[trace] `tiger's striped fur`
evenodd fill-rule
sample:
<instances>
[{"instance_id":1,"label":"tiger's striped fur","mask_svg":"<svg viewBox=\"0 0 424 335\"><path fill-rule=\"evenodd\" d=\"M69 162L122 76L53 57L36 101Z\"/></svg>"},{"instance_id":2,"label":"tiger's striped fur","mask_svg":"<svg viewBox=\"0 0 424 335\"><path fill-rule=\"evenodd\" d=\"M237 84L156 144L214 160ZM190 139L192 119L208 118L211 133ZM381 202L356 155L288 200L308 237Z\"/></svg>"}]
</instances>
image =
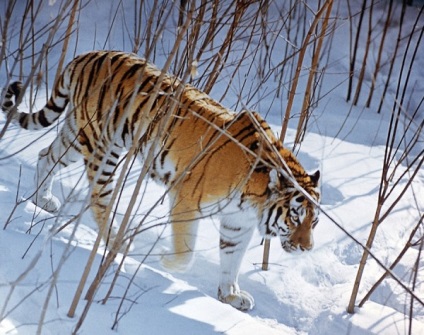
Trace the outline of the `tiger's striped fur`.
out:
<instances>
[{"instance_id":1,"label":"tiger's striped fur","mask_svg":"<svg viewBox=\"0 0 424 335\"><path fill-rule=\"evenodd\" d=\"M149 169L151 177L169 188L173 237L173 254L163 256L163 266L175 270L185 270L192 259L199 218L217 214L221 218L220 239L221 273L218 292L219 299L241 310L249 310L254 306L253 297L238 287L239 267L255 227L265 236L279 236L284 250L309 250L313 247L312 231L318 220L318 209L289 181L276 170L282 169L292 175L300 186L315 200L319 201L318 183L319 172L309 176L291 152L285 149L258 113L245 111L237 114L230 111L199 90L187 84L183 85L176 77L166 74L160 82L161 71L136 55L120 52L98 51L81 55L68 64L57 83L46 106L34 114L18 113L9 116L22 127L33 131L55 124L67 105L68 109L61 132L49 147L41 150L37 167L37 176L40 186L33 199L37 205L51 212L57 212L61 202L51 193L53 178L57 170L84 157L88 178L92 186L92 209L101 232L106 232L109 218L104 217L105 209L110 202L113 189L115 169L121 154L135 143L138 147L137 155L142 161L146 161L149 152L154 154ZM19 96L21 89L19 83L9 85L2 107L7 114L13 107L13 98ZM278 154L284 159L286 166L278 166Z\"/></svg>"}]
</instances>

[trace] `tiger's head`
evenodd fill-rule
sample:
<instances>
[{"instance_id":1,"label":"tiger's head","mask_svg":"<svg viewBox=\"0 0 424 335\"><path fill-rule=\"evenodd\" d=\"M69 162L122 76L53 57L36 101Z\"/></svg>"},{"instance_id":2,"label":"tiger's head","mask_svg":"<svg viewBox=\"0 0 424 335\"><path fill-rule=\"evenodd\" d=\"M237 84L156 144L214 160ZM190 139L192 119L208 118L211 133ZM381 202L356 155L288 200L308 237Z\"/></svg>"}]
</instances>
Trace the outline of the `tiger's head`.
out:
<instances>
[{"instance_id":1,"label":"tiger's head","mask_svg":"<svg viewBox=\"0 0 424 335\"><path fill-rule=\"evenodd\" d=\"M313 248L313 230L318 222L319 209L312 203L298 190L294 186L291 182L287 180L274 170L270 172L270 181L268 187L269 193L269 197L261 218L260 226L263 234L267 236L279 236L280 238L282 247L285 251L290 252L298 250L305 251ZM317 170L314 174L310 175L305 174L298 182L302 187L315 201L319 202L319 197L318 182L321 174Z\"/></svg>"}]
</instances>

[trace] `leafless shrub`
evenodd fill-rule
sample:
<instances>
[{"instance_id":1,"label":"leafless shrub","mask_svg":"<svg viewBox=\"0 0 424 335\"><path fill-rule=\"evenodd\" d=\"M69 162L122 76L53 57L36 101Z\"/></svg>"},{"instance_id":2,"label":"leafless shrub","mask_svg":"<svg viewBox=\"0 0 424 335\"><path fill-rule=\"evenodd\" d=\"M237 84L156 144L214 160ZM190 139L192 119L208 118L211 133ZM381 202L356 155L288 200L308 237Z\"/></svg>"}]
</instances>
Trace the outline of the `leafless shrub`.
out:
<instances>
[{"instance_id":1,"label":"leafless shrub","mask_svg":"<svg viewBox=\"0 0 424 335\"><path fill-rule=\"evenodd\" d=\"M421 43L424 32L423 26L417 31L418 22L422 21L423 7L417 13L416 21L412 26L412 30L406 33L406 43L403 44L404 22L406 3L403 2L398 29L398 37L393 55L390 61L389 69L380 100L378 111L380 113L383 101L388 99L386 95L395 66L400 68L395 89L396 93L392 101L393 106L391 112L390 124L387 133L385 155L382 170L377 207L368 239L360 264L348 308L348 313L353 313L360 284L371 249L379 227L387 221L391 213L398 208L399 202L405 194L407 190L413 188L413 182L424 163L424 151L422 147L423 138L422 133L424 122L422 118L422 110L423 97L418 103L417 107L413 108L405 100L410 82L410 74L417 65L416 58L418 49L422 47ZM396 266L408 249L414 246L419 248L419 256L422 249L422 229L423 219L422 215L418 215L419 219L415 225L411 221L411 233L409 238L399 254L390 267L375 284L361 301L359 306L363 306L364 302L369 298L376 288L388 276L394 276L392 269ZM392 0L388 7L387 16L382 35L367 105L370 106L370 101L375 89L375 79L380 68L381 54L389 23L392 18ZM410 307L409 334L412 334L412 317L414 306L413 302L416 298L416 280L419 269L418 262L411 267L411 284L408 288L406 284L402 286L410 297L411 301ZM399 58L395 56L400 48L404 48L403 57ZM419 214L419 204L415 202L416 208ZM357 92L362 80L360 75ZM363 64L368 56L365 52ZM358 103L356 94L354 103ZM374 14L370 10L369 17ZM403 122L404 127L400 127Z\"/></svg>"},{"instance_id":2,"label":"leafless shrub","mask_svg":"<svg viewBox=\"0 0 424 335\"><path fill-rule=\"evenodd\" d=\"M271 96L281 111L282 126L280 136L284 140L288 124L294 120L297 130L295 146L301 143L314 109L323 97L320 90L328 59L324 58L325 44L331 45L337 17L332 0L320 1L312 5L304 1L293 0L281 2L268 0L248 1L153 1L149 3L138 0L131 3L134 14L132 21L128 17L124 6L120 1L112 4L109 32L103 42L94 38L93 49L104 48L117 42L111 38L114 25L123 25L126 35L119 47L137 53L154 62L166 59L165 64L157 64L165 71L169 71L224 101L231 102L234 109L258 107L266 115L273 106L264 107L260 103L262 96ZM23 5L15 0L8 0L4 18L0 18L1 39L0 56L0 67L5 69L6 83L19 78L24 81L24 91L29 88L30 112L40 88L49 89L62 68L65 59L75 55L81 35L78 29L79 20L84 16L86 2L63 0L51 20L41 27L35 23L48 5L46 0L28 1ZM423 152L419 150L422 137L423 122L416 122L422 99L412 115L404 113L408 82L401 81L402 73L398 80L398 88L392 111L391 126L388 130L385 159L383 163L378 204L368 242L361 262L355 289L348 310L353 311L360 279L370 252L377 229L393 211L423 165ZM389 2L384 27L378 45L378 53L373 71L370 70L371 44L378 32L372 29L374 0L370 5L364 0L361 11L350 15L352 37L349 70L347 74L348 86L347 100L350 101L357 82L353 104L361 104L360 95L368 72L372 72L372 81L366 105L370 108L372 98L380 99L380 111L399 60L398 55L403 42L405 4L402 8L395 51L391 60L383 59L387 33L394 16L393 1ZM145 229L147 216L131 227L132 211L137 205L136 199L149 166L148 158L135 183L135 191L125 212L116 241L98 269L94 269L93 262L101 242L101 233L96 240L68 312L69 317L73 317L84 290L88 287L84 309L75 329L75 334L84 321L101 284L116 258L120 245L125 237L131 241ZM74 224L70 240L46 285L48 289L38 324L38 334L42 333L47 308L54 294L58 276L72 250L71 242L84 212L91 205L88 198L77 216L53 228L51 237L65 225ZM127 181L133 160L133 155L137 148L133 147L123 161L113 199L106 211L112 215L117 212L121 191ZM409 247L418 245L422 250L421 218L416 224L404 249L376 285L384 279ZM363 24L367 17L369 23L362 65L357 79L356 69ZM7 314L9 299L14 293L16 286L36 265L38 254L26 271L12 283L7 301L3 302L0 319ZM108 301L128 251L126 250L107 292L102 299L103 304ZM380 71L387 63L389 67L382 92L376 89L376 80L383 77ZM402 66L409 73L415 65L414 58L405 52L405 62L410 59L409 68ZM423 30L415 47L408 44L405 50L417 54ZM114 327L118 324L120 313L126 297L124 292L116 317ZM301 97L301 111L293 111L296 97ZM411 315L414 296L415 276L409 291L411 298ZM174 34L168 46L163 43L162 35ZM275 88L266 88L269 78L274 78ZM0 139L5 135L10 119L0 132ZM408 118L405 128L401 129L400 120ZM279 13L278 19L268 14L271 10ZM89 283L89 274L96 272L95 279ZM253 74L257 79L254 83L247 80ZM269 260L265 249L264 268ZM13 209L5 225L10 225ZM415 30L408 33L411 38L416 36ZM419 267L415 264L413 270L417 273ZM410 180L405 184L400 183L405 179ZM51 54L61 55L55 59Z\"/></svg>"}]
</instances>

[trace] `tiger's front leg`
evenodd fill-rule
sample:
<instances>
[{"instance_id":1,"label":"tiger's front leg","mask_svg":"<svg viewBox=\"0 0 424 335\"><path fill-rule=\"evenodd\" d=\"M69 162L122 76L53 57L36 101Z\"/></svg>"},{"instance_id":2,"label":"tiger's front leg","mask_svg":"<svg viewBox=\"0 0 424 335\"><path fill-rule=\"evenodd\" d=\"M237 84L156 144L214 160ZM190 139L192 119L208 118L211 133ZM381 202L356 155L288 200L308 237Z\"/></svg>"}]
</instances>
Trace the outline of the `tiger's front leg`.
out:
<instances>
[{"instance_id":1,"label":"tiger's front leg","mask_svg":"<svg viewBox=\"0 0 424 335\"><path fill-rule=\"evenodd\" d=\"M184 272L190 269L193 262L198 226L199 225L197 208L193 209L193 202L177 196L173 198L171 194L171 207L172 233L172 246L170 250L162 255L161 264L167 270L173 272Z\"/></svg>"},{"instance_id":2,"label":"tiger's front leg","mask_svg":"<svg viewBox=\"0 0 424 335\"><path fill-rule=\"evenodd\" d=\"M254 299L249 293L240 289L238 283L238 275L242 259L246 251L254 230L254 226L245 226L232 223L225 219L221 222L220 235L220 255L221 271L218 292L218 298L221 302L226 303L240 310L244 311L251 310L254 306Z\"/></svg>"}]
</instances>

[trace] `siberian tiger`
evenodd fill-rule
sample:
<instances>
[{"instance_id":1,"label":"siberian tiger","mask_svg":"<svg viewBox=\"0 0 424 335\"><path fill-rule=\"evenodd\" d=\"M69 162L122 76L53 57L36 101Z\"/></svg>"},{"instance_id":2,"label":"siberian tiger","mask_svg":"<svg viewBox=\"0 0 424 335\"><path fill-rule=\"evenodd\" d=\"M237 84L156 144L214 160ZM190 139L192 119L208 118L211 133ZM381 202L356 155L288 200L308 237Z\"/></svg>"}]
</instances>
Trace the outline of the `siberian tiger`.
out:
<instances>
[{"instance_id":1,"label":"siberian tiger","mask_svg":"<svg viewBox=\"0 0 424 335\"><path fill-rule=\"evenodd\" d=\"M68 111L59 134L50 146L40 151L37 167L38 188L33 198L35 204L50 212L57 212L62 204L51 192L54 175L59 169L84 158L88 178L93 189L91 207L101 232L107 232L106 226L111 220L103 216L113 191L115 169L122 153L135 143L139 147L135 154L144 162L148 152L153 152L153 160L149 167L149 176L169 188L169 193L173 234L173 251L162 258L164 266L170 270L183 271L187 269L192 259L199 219L216 214L220 217L220 258L221 266L218 293L219 300L241 310L250 310L254 305L253 297L238 287L238 273L243 257L256 225L263 236L279 236L284 251L309 250L313 247L312 231L318 221L318 209L293 184L294 179L315 201L319 201L318 181L319 171L311 175L307 174L294 155L275 136L266 122L255 112L243 111L237 114L227 109L204 93L189 84L183 84L177 77L162 73L158 68L133 54L111 51L95 51L77 57L69 63L58 80L46 105L36 113L9 113L15 105L13 101L22 91L21 83L16 82L9 85L2 106L9 117L25 129L35 130L50 126L57 121L68 104ZM173 103L175 108L169 113Z\"/></svg>"}]
</instances>

